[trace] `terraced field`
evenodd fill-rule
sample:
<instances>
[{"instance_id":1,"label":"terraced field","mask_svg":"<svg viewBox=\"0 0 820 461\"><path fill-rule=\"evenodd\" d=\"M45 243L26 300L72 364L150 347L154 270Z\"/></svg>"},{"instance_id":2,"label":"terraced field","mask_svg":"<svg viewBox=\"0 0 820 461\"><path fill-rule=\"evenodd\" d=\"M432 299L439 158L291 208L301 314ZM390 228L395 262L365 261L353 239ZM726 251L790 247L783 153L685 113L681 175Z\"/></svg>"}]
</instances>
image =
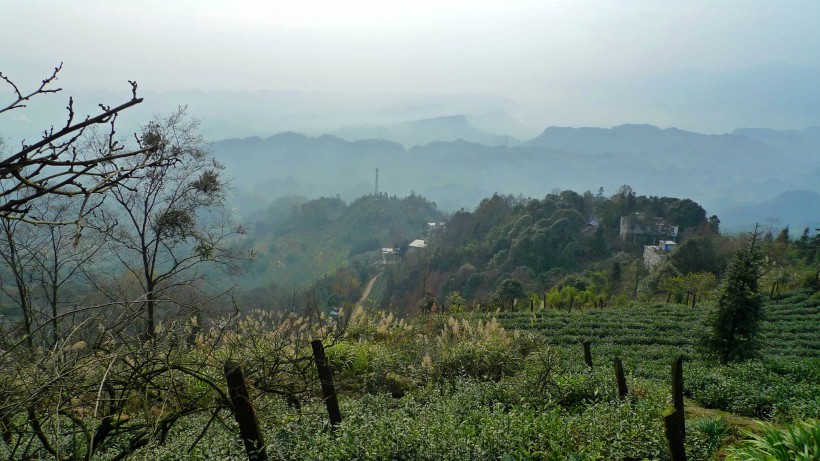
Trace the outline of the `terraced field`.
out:
<instances>
[{"instance_id":1,"label":"terraced field","mask_svg":"<svg viewBox=\"0 0 820 461\"><path fill-rule=\"evenodd\" d=\"M764 320L760 328L760 359L745 363L719 366L705 358L697 345L706 330L706 319L713 306L703 305L695 308L658 303L636 304L621 308L604 308L570 312L563 311L507 312L498 315L498 320L508 329L538 331L566 360L583 365L581 341L591 341L594 361L609 367L614 356L622 358L626 371L635 377L668 380L670 362L678 355L685 356L685 387L688 394L704 405L756 417L820 417L820 296L804 292L797 292L764 304Z\"/></svg>"}]
</instances>

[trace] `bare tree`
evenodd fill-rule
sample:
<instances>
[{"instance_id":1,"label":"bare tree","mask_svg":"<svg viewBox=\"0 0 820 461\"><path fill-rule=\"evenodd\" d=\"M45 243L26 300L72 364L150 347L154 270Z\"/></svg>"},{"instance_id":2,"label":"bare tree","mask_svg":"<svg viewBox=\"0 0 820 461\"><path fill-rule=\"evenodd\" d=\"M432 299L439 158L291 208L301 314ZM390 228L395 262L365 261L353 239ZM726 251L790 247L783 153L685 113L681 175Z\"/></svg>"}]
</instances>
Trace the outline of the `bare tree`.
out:
<instances>
[{"instance_id":1,"label":"bare tree","mask_svg":"<svg viewBox=\"0 0 820 461\"><path fill-rule=\"evenodd\" d=\"M222 166L206 154L201 136L197 132L199 122L187 116L185 108L180 108L166 117L158 117L146 126L141 136L141 144L155 146L160 157L174 157L174 162L141 167L144 174L122 180L110 188L109 195L117 205L110 210L116 214L117 224L108 226L107 236L110 240L113 254L120 262L130 276L139 283L147 322L145 334L149 337L155 334L157 305L161 302L171 300L173 291L182 286L190 286L207 276L207 267L216 267L230 272L239 270L242 262L250 256L236 248L233 239L244 232L242 227L234 224L224 204L228 187L222 175ZM139 162L139 158L130 158L129 163Z\"/></svg>"},{"instance_id":2,"label":"bare tree","mask_svg":"<svg viewBox=\"0 0 820 461\"><path fill-rule=\"evenodd\" d=\"M79 303L75 292L84 285L80 275L84 274L84 268L102 249L104 242L100 233L85 238L77 245L71 245L74 238L73 231L61 225L31 225L22 221L0 216L0 261L4 263L0 270L9 272L14 283L0 283L0 290L13 305L19 305L23 315L23 329L31 342L36 339L30 335L36 330L48 330L49 335L41 334L38 343L53 346L59 342L61 323L71 324L75 319L60 320L66 305L73 306ZM44 219L54 222L77 216L76 203L62 196L47 196L33 203L31 212ZM76 296L72 297L66 287L73 287ZM87 294L82 298L88 300Z\"/></svg>"},{"instance_id":3,"label":"bare tree","mask_svg":"<svg viewBox=\"0 0 820 461\"><path fill-rule=\"evenodd\" d=\"M115 138L115 122L121 112L142 102L142 98L137 98L137 84L131 81L132 98L116 107L100 104L99 114L79 117L75 114L73 98L69 98L65 123L62 127L45 129L41 139L30 144L23 140L18 148L13 148L8 154L0 156L0 217L43 223L42 219L30 215L32 203L44 196L59 195L73 198L79 202L77 216L61 223L73 223L77 225L77 239L82 226L83 218L94 207L90 202L92 197L106 192L119 183L136 176L145 168L174 163L175 159L166 155L158 155L160 147L145 139L134 148L129 149ZM33 90L24 91L6 75L0 72L0 79L13 89L13 97L9 103L0 103L0 115L15 110L24 110L33 98L63 91L54 86L62 67L62 63ZM88 128L107 125L107 142L94 152L85 149L81 141Z\"/></svg>"},{"instance_id":4,"label":"bare tree","mask_svg":"<svg viewBox=\"0 0 820 461\"><path fill-rule=\"evenodd\" d=\"M33 274L29 271L35 263L35 253L39 250L38 246L42 245L21 222L2 218L0 222L0 257L4 263L0 270L0 295L0 305L13 304L19 306L22 317L21 330L26 344L29 348L33 348L34 312L31 293L33 282Z\"/></svg>"},{"instance_id":5,"label":"bare tree","mask_svg":"<svg viewBox=\"0 0 820 461\"><path fill-rule=\"evenodd\" d=\"M100 455L122 460L147 444L163 444L176 422L203 413L210 418L190 449L202 440L212 423L231 411L231 403L222 389L222 366L212 358L231 356L259 367L251 376L263 391L292 396L309 390L309 339L330 336L336 330L320 317L270 319L263 329L260 322L229 318L201 331L192 315L158 323L155 310L166 301L183 304L174 294L195 289L213 266L233 272L249 254L230 246L242 228L233 224L223 203L228 189L220 165L207 156L195 122L181 110L149 123L132 143L115 138L115 120L120 112L140 102L132 82L132 100L113 108L101 105L101 114L74 123L73 100L69 100L66 127L46 130L41 141L0 156L0 253L0 279L10 301L23 307L23 328L0 330L0 457L11 459L93 459ZM60 91L52 88L60 67L36 89L25 94L2 73L0 78L13 87L16 100L0 111L22 110L32 97ZM81 273L93 287L77 307L58 309L66 299L65 287ZM116 285L123 274L140 289L134 296L118 296L112 289L101 302L93 300L102 285ZM147 316L146 334L151 341L134 341L132 323ZM77 238L82 228L100 230L103 240ZM211 299L193 301L186 294L185 307L195 312ZM88 259L106 249L95 268ZM75 223L78 229L72 234L65 223Z\"/></svg>"}]
</instances>

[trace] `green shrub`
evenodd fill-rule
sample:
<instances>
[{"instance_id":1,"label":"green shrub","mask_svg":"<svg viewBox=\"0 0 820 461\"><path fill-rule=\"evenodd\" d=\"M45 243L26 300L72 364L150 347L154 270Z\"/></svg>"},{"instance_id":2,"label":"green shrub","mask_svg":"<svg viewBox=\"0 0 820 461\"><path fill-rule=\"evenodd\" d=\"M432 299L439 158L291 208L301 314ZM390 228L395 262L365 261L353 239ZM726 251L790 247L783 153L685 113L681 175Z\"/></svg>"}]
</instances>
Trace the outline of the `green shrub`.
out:
<instances>
[{"instance_id":1,"label":"green shrub","mask_svg":"<svg viewBox=\"0 0 820 461\"><path fill-rule=\"evenodd\" d=\"M694 459L701 460L710 459L718 450L734 433L733 429L720 417L715 418L697 419L688 423L686 427L687 436L686 441L687 459Z\"/></svg>"},{"instance_id":2,"label":"green shrub","mask_svg":"<svg viewBox=\"0 0 820 461\"><path fill-rule=\"evenodd\" d=\"M716 367L694 364L685 369L685 392L706 407L720 409L741 415L761 418L783 420L805 418L815 418L820 416L820 399L817 398L820 360L808 360L791 364L785 361L775 360L766 360Z\"/></svg>"}]
</instances>

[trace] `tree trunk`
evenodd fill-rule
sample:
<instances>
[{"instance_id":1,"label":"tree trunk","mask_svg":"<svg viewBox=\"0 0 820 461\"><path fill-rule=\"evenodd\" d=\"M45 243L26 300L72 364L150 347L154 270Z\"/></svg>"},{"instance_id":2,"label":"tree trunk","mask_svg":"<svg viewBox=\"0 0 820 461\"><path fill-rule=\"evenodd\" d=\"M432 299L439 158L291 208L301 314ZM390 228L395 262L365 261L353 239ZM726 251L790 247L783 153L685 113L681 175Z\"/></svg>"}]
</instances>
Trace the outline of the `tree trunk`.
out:
<instances>
[{"instance_id":1,"label":"tree trunk","mask_svg":"<svg viewBox=\"0 0 820 461\"><path fill-rule=\"evenodd\" d=\"M33 349L32 326L33 321L29 296L28 288L25 283L23 275L23 269L19 264L17 248L13 238L13 234L11 230L8 226L10 225L7 220L3 225L8 243L9 254L7 260L15 278L15 284L19 298L20 305L23 315L23 324L26 337L25 342L29 349Z\"/></svg>"},{"instance_id":2,"label":"tree trunk","mask_svg":"<svg viewBox=\"0 0 820 461\"><path fill-rule=\"evenodd\" d=\"M154 292L155 286L149 283L146 295L146 314L147 312L146 330L144 335L146 339L154 339L156 334L155 329L155 311L156 301Z\"/></svg>"},{"instance_id":3,"label":"tree trunk","mask_svg":"<svg viewBox=\"0 0 820 461\"><path fill-rule=\"evenodd\" d=\"M55 257L50 281L51 285L51 298L49 301L51 305L52 315L51 324L52 322L52 346L56 346L60 338L58 327L58 279L57 281L58 267L57 258Z\"/></svg>"}]
</instances>

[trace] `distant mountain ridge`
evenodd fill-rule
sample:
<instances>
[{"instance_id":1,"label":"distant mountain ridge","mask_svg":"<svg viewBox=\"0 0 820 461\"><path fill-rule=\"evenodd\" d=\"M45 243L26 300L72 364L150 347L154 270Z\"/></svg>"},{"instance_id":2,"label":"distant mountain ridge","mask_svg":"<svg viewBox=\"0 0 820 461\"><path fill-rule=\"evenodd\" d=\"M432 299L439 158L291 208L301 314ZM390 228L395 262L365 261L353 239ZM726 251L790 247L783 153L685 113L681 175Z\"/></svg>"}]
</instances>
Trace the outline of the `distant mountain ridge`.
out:
<instances>
[{"instance_id":1,"label":"distant mountain ridge","mask_svg":"<svg viewBox=\"0 0 820 461\"><path fill-rule=\"evenodd\" d=\"M533 146L579 151L590 153L615 153L622 152L645 153L662 152L672 155L685 153L691 156L707 156L718 155L722 152L726 155L734 155L740 150L758 152L764 148L758 140L744 136L732 134L708 135L672 128L663 129L650 125L625 124L610 128L579 128L549 127L540 135L526 144Z\"/></svg>"},{"instance_id":2,"label":"distant mountain ridge","mask_svg":"<svg viewBox=\"0 0 820 461\"><path fill-rule=\"evenodd\" d=\"M820 227L820 192L806 190L793 190L782 193L771 199L759 203L739 206L721 211L720 217L722 221L730 223L729 230L739 231L752 229L756 223L766 226L770 223L776 228L789 225L793 236L797 236L806 227L813 229Z\"/></svg>"},{"instance_id":3,"label":"distant mountain ridge","mask_svg":"<svg viewBox=\"0 0 820 461\"><path fill-rule=\"evenodd\" d=\"M476 128L470 123L465 115L446 116L387 125L351 127L336 131L334 135L340 138L352 141L366 139L384 139L398 142L407 148L424 145L434 142L442 142L462 140L490 146L515 144L519 142L511 137L493 134Z\"/></svg>"},{"instance_id":4,"label":"distant mountain ridge","mask_svg":"<svg viewBox=\"0 0 820 461\"><path fill-rule=\"evenodd\" d=\"M518 122L509 114L516 106L506 98L490 95L469 94L333 92L286 90L230 91L181 90L162 92L141 89L138 94L144 101L123 113L118 122L120 131L124 133L136 130L156 114L168 113L180 106L187 106L191 115L201 120L201 131L209 139L223 139L289 131L296 131L314 135L332 133L352 124L363 126L391 125L458 114L467 114L487 124L532 133L531 129L517 126ZM73 96L77 114L95 113L98 103L117 105L131 98L130 88L126 83L120 91L70 91L32 100L24 111L14 111L4 117L0 133L7 137L11 134L30 139L38 138L45 128L65 122L65 107L69 96ZM0 86L0 100L8 100L13 96Z\"/></svg>"},{"instance_id":5,"label":"distant mountain ridge","mask_svg":"<svg viewBox=\"0 0 820 461\"><path fill-rule=\"evenodd\" d=\"M546 124L612 126L627 121L646 121L708 133L730 132L737 127L758 126L786 129L820 125L820 69L771 62L752 66L716 71L689 69L658 74L604 79L557 98L546 95L519 96L519 101L491 94L408 92L349 92L261 89L253 91L184 89L158 92L141 85L139 94L145 101L126 112L118 122L122 133L128 132L151 119L154 114L170 112L180 105L187 105L193 115L201 119L203 134L210 139L222 139L288 131L296 131L313 135L336 133L343 129L386 126L464 114L472 126L484 132L521 139L531 138ZM32 139L41 135L43 129L63 123L68 96L73 96L78 117L93 112L99 103L114 105L131 99L130 87L123 81L118 90L71 90L30 101L26 110L7 114L0 129L2 135ZM0 87L0 100L11 98L10 88ZM453 139L425 139L422 143ZM462 137L476 143L480 139Z\"/></svg>"},{"instance_id":6,"label":"distant mountain ridge","mask_svg":"<svg viewBox=\"0 0 820 461\"><path fill-rule=\"evenodd\" d=\"M719 215L740 208L750 217L755 214L742 207L764 202L790 191L799 190L820 193L820 137L817 129L782 132L754 129L742 129L722 135L706 135L672 128L662 129L649 125L623 125L612 128L572 128L550 127L534 139L510 145L489 145L460 138L453 141L437 141L408 148L397 142L381 139L349 141L330 135L315 137L294 133L283 133L264 139L258 137L224 140L213 144L214 150L243 194L242 205L264 206L272 197L299 194L311 197L339 195L348 200L373 191L375 187L375 169L380 168L380 191L401 195L416 191L437 202L440 209L452 211L463 207L468 209L495 192L540 197L553 189L596 190L601 187L610 194L624 183L643 194L688 197L702 204L708 211ZM450 127L462 130L471 126L465 117L449 117L420 121L407 127ZM800 207L783 207L779 218L786 222L805 221ZM747 222L742 216L729 214L723 219L725 230Z\"/></svg>"}]
</instances>

